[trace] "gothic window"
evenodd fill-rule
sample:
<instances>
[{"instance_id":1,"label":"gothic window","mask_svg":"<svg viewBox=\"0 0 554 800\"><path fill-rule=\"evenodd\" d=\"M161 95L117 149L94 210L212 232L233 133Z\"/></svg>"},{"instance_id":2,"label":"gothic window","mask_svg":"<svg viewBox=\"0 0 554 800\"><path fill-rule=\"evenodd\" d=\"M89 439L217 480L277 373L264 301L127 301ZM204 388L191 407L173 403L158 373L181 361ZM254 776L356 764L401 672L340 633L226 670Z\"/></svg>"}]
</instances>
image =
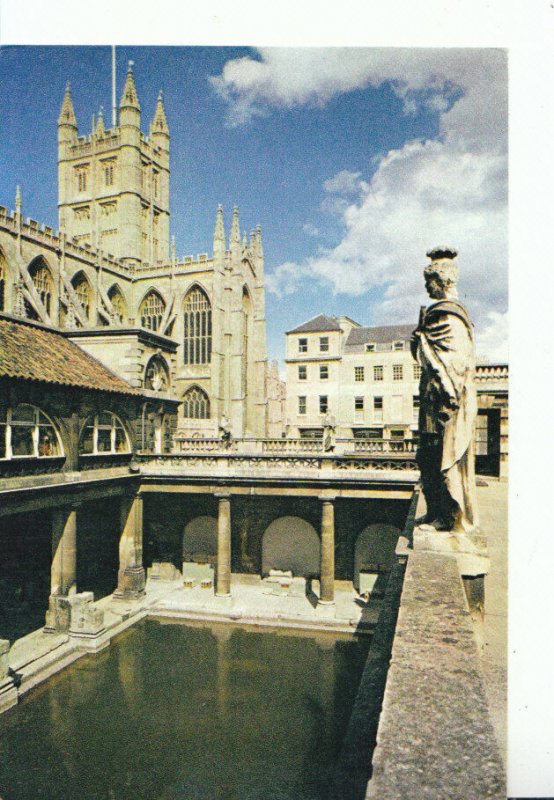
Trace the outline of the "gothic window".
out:
<instances>
[{"instance_id":1,"label":"gothic window","mask_svg":"<svg viewBox=\"0 0 554 800\"><path fill-rule=\"evenodd\" d=\"M87 188L87 175L88 171L86 167L76 167L76 174L77 190L81 193L86 192Z\"/></svg>"},{"instance_id":2,"label":"gothic window","mask_svg":"<svg viewBox=\"0 0 554 800\"><path fill-rule=\"evenodd\" d=\"M87 319L90 320L91 306L92 294L89 282L84 273L81 272L72 278L72 283L82 309Z\"/></svg>"},{"instance_id":3,"label":"gothic window","mask_svg":"<svg viewBox=\"0 0 554 800\"><path fill-rule=\"evenodd\" d=\"M158 172L154 170L152 176L153 195L156 199L158 195L159 180L158 177L159 176Z\"/></svg>"},{"instance_id":4,"label":"gothic window","mask_svg":"<svg viewBox=\"0 0 554 800\"><path fill-rule=\"evenodd\" d=\"M152 290L146 295L141 304L139 312L141 326L149 330L156 331L160 329L165 310L165 303L160 295L156 291Z\"/></svg>"},{"instance_id":5,"label":"gothic window","mask_svg":"<svg viewBox=\"0 0 554 800\"><path fill-rule=\"evenodd\" d=\"M2 252L0 250L0 311L4 311L5 301L5 289L6 275L5 260Z\"/></svg>"},{"instance_id":6,"label":"gothic window","mask_svg":"<svg viewBox=\"0 0 554 800\"><path fill-rule=\"evenodd\" d=\"M120 324L123 323L126 317L126 304L118 285L112 286L108 292L108 297L112 305L117 320Z\"/></svg>"},{"instance_id":7,"label":"gothic window","mask_svg":"<svg viewBox=\"0 0 554 800\"><path fill-rule=\"evenodd\" d=\"M184 304L184 363L188 365L201 364L207 364L211 362L212 339L212 319L211 306L207 296L200 288L194 287L187 293Z\"/></svg>"},{"instance_id":8,"label":"gothic window","mask_svg":"<svg viewBox=\"0 0 554 800\"><path fill-rule=\"evenodd\" d=\"M169 371L165 361L160 355L154 355L147 364L145 372L145 388L152 391L160 392L169 390Z\"/></svg>"},{"instance_id":9,"label":"gothic window","mask_svg":"<svg viewBox=\"0 0 554 800\"><path fill-rule=\"evenodd\" d=\"M130 453L130 446L128 437L122 422L113 412L101 412L88 418L82 431L79 447L79 454L90 455L125 453Z\"/></svg>"},{"instance_id":10,"label":"gothic window","mask_svg":"<svg viewBox=\"0 0 554 800\"><path fill-rule=\"evenodd\" d=\"M50 456L54 457L64 455L59 436L52 421L39 408L29 405L21 404L13 408L7 407L0 408L0 459L8 459L22 457L42 458Z\"/></svg>"},{"instance_id":11,"label":"gothic window","mask_svg":"<svg viewBox=\"0 0 554 800\"><path fill-rule=\"evenodd\" d=\"M199 387L195 386L189 389L185 394L183 398L183 416L188 419L210 419L210 403L208 395Z\"/></svg>"},{"instance_id":12,"label":"gothic window","mask_svg":"<svg viewBox=\"0 0 554 800\"><path fill-rule=\"evenodd\" d=\"M29 273L42 304L48 314L50 314L53 291L53 281L50 271L40 257L29 269ZM26 303L27 315L36 319L36 315Z\"/></svg>"},{"instance_id":13,"label":"gothic window","mask_svg":"<svg viewBox=\"0 0 554 800\"><path fill-rule=\"evenodd\" d=\"M106 187L113 186L114 180L114 166L113 162L108 162L104 164L104 182Z\"/></svg>"}]
</instances>

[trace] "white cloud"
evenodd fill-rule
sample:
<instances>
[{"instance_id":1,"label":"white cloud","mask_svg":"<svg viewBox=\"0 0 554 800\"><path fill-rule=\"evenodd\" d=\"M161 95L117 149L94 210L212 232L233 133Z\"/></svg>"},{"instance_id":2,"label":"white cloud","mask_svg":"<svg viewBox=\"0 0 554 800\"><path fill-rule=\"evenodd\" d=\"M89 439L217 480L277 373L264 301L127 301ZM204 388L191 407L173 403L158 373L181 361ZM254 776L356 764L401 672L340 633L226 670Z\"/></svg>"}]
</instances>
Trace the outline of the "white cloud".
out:
<instances>
[{"instance_id":1,"label":"white cloud","mask_svg":"<svg viewBox=\"0 0 554 800\"><path fill-rule=\"evenodd\" d=\"M477 331L476 342L478 359L487 360L490 362L499 361L508 361L508 351L509 329L508 314L494 311L490 311L481 329Z\"/></svg>"},{"instance_id":2,"label":"white cloud","mask_svg":"<svg viewBox=\"0 0 554 800\"><path fill-rule=\"evenodd\" d=\"M403 100L406 113L414 112L420 103L439 111L447 108L449 99L458 88L475 79L490 60L503 58L498 51L456 49L352 48L257 48L256 57L243 57L227 61L220 75L210 77L210 81L215 90L228 105L228 121L230 125L240 125L259 115L265 115L272 108L324 105L337 94L389 82L393 90Z\"/></svg>"},{"instance_id":3,"label":"white cloud","mask_svg":"<svg viewBox=\"0 0 554 800\"><path fill-rule=\"evenodd\" d=\"M356 194L363 188L368 189L368 184L360 180L361 173L347 170L343 170L324 182L323 187L326 192L330 193L334 193L347 195Z\"/></svg>"},{"instance_id":4,"label":"white cloud","mask_svg":"<svg viewBox=\"0 0 554 800\"><path fill-rule=\"evenodd\" d=\"M287 293L301 286L303 280L318 280L335 292L358 295L380 289L384 298L380 306L373 309L372 322L404 321L416 316L418 305L429 301L423 291L422 270L427 249L438 244L449 244L458 248L460 267L460 298L468 304L477 328L481 353L498 358L506 338L507 274L507 159L506 155L507 83L504 53L492 50L444 51L400 51L402 55L394 60L389 51L356 51L349 74L343 62L337 69L334 84L330 79L330 67L327 62L323 77L311 73L302 94L298 81L286 94L282 68L283 54L265 56L266 82L263 97L267 103L298 103L310 97L307 84L320 87L320 101L347 83L345 77L373 82L395 81L395 90L406 102L422 102L441 110L441 101L455 85L459 96L453 105L445 105L440 118L440 136L434 140L412 141L382 157L368 185L359 179L358 173L343 172L326 182L325 188L341 185L357 189L358 196L329 194L321 206L340 216L345 230L341 241L334 248L319 252L295 265L290 262L275 269L271 279L272 291L286 283ZM248 102L255 108L263 96L252 85ZM339 60L348 61L348 51Z\"/></svg>"},{"instance_id":5,"label":"white cloud","mask_svg":"<svg viewBox=\"0 0 554 800\"><path fill-rule=\"evenodd\" d=\"M317 227L310 223L305 223L303 226L303 231L306 235L315 237L319 236L319 230Z\"/></svg>"}]
</instances>

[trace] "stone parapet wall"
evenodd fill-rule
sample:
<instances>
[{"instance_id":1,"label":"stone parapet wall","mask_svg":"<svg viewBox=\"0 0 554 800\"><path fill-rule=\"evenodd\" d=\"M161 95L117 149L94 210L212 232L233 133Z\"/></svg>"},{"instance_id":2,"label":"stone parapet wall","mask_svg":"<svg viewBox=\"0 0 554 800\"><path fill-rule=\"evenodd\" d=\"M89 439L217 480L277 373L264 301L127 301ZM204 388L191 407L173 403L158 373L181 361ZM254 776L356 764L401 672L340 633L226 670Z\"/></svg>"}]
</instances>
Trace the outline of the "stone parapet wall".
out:
<instances>
[{"instance_id":1,"label":"stone parapet wall","mask_svg":"<svg viewBox=\"0 0 554 800\"><path fill-rule=\"evenodd\" d=\"M399 613L373 762L373 773L365 798L405 800L428 798L435 800L479 800L506 797L504 770L489 713L473 627L455 555L409 551Z\"/></svg>"}]
</instances>

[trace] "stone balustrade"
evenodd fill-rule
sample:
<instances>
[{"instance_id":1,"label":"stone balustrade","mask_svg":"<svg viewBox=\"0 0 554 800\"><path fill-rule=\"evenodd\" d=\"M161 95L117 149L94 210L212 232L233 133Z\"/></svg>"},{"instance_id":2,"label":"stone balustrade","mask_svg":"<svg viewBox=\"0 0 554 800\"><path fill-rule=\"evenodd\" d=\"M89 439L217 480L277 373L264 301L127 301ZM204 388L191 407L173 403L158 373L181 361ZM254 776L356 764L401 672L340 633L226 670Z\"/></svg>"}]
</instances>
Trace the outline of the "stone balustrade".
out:
<instances>
[{"instance_id":1,"label":"stone balustrade","mask_svg":"<svg viewBox=\"0 0 554 800\"><path fill-rule=\"evenodd\" d=\"M280 455L284 456L300 454L355 455L368 455L401 457L406 456L409 460L414 458L417 445L416 441L412 439L395 440L383 439L378 440L345 438L336 440L331 450L325 452L325 445L322 438L284 438L234 439L229 443L225 443L219 438L186 437L177 435L174 439L176 453L219 453L224 454L230 452L248 455Z\"/></svg>"}]
</instances>

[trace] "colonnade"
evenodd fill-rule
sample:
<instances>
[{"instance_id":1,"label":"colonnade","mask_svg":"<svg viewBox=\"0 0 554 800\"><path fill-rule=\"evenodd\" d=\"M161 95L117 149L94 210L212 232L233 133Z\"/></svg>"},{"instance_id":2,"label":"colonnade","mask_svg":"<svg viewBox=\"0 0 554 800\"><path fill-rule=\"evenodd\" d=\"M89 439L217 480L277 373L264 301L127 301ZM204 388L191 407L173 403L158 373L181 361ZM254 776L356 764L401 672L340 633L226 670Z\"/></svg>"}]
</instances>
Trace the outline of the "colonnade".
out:
<instances>
[{"instance_id":1,"label":"colonnade","mask_svg":"<svg viewBox=\"0 0 554 800\"><path fill-rule=\"evenodd\" d=\"M77 519L79 503L73 502L55 509L52 519L52 544L51 585L46 630L65 630L69 627L70 599L77 591ZM114 592L115 598L138 598L144 593L146 580L143 562L143 497L140 492L122 495L120 509L119 565L117 585ZM217 505L217 558L215 592L217 597L229 597L231 593L232 515L232 494L224 490L215 494ZM330 605L334 603L335 557L335 530L334 497L323 496L319 498L321 506L320 545L320 605Z\"/></svg>"},{"instance_id":2,"label":"colonnade","mask_svg":"<svg viewBox=\"0 0 554 800\"><path fill-rule=\"evenodd\" d=\"M334 605L335 558L335 534L334 497L319 497L321 503L320 554L320 605ZM231 596L231 494L222 492L215 495L218 501L217 530L217 558L216 581L216 595L222 597Z\"/></svg>"}]
</instances>

